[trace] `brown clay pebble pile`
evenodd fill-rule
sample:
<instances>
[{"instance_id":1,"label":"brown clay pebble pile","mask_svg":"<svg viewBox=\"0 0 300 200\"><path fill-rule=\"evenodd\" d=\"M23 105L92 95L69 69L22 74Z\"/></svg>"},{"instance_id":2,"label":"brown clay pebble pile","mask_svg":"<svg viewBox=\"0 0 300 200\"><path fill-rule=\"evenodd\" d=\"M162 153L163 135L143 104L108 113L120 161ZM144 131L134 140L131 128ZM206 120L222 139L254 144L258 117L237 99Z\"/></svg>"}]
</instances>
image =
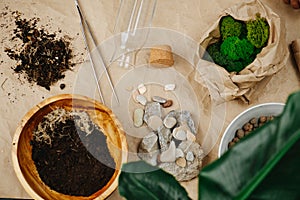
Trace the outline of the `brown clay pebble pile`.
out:
<instances>
[{"instance_id":1,"label":"brown clay pebble pile","mask_svg":"<svg viewBox=\"0 0 300 200\"><path fill-rule=\"evenodd\" d=\"M245 136L249 134L256 129L262 126L267 122L274 119L274 116L261 116L258 118L253 118L248 122L244 124L242 128L238 129L235 134L235 136L228 144L228 148L230 148L234 146L237 142Z\"/></svg>"},{"instance_id":2,"label":"brown clay pebble pile","mask_svg":"<svg viewBox=\"0 0 300 200\"><path fill-rule=\"evenodd\" d=\"M37 27L38 18L26 19L21 19L20 14L15 17L16 28L14 30L14 35L11 40L17 39L21 40L22 44L21 47L14 49L6 48L5 51L10 58L17 61L17 65L13 68L16 73L25 73L25 78L31 83L35 82L38 85L50 90L50 86L57 82L59 80L65 78L64 72L71 69L75 65L71 63L72 53L70 48L70 44L65 38L57 38L56 33L48 33L45 29Z\"/></svg>"},{"instance_id":3,"label":"brown clay pebble pile","mask_svg":"<svg viewBox=\"0 0 300 200\"><path fill-rule=\"evenodd\" d=\"M113 175L115 171L115 163L108 150L105 136L100 130L89 118L85 112L67 112L63 109L57 109L45 116L33 134L33 140L31 141L32 149L32 158L37 168L41 180L52 189L63 194L77 196L89 196L104 187Z\"/></svg>"}]
</instances>

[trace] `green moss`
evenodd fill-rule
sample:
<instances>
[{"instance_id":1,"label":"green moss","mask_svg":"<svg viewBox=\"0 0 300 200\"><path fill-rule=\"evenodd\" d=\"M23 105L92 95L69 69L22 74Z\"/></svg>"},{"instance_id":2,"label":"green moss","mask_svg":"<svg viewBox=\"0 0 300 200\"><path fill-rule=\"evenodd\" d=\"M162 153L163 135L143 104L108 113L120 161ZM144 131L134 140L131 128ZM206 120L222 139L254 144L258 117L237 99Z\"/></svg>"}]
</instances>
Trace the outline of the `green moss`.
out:
<instances>
[{"instance_id":1,"label":"green moss","mask_svg":"<svg viewBox=\"0 0 300 200\"><path fill-rule=\"evenodd\" d=\"M204 56L203 59L213 62L225 68L229 72L239 72L255 60L257 54L261 52L263 46L265 46L267 41L269 37L269 26L266 19L257 16L256 20L252 20L245 23L241 21L237 20L230 16L226 16L221 19L220 23L220 27L221 37L220 41L210 45L206 49L207 51Z\"/></svg>"},{"instance_id":2,"label":"green moss","mask_svg":"<svg viewBox=\"0 0 300 200\"><path fill-rule=\"evenodd\" d=\"M223 67L229 72L240 72L242 70L248 65L253 62L254 59L246 59L248 60L243 60L235 61L227 60L227 64Z\"/></svg>"},{"instance_id":3,"label":"green moss","mask_svg":"<svg viewBox=\"0 0 300 200\"><path fill-rule=\"evenodd\" d=\"M229 72L238 72L242 70L243 69L255 59L255 56L252 56L244 60L232 60L227 56L222 53L221 52L221 42L217 42L212 44L207 47L207 51L203 58L205 60L207 60L213 62L218 65L223 67Z\"/></svg>"},{"instance_id":4,"label":"green moss","mask_svg":"<svg viewBox=\"0 0 300 200\"><path fill-rule=\"evenodd\" d=\"M229 37L234 37L232 36L240 37L244 31L243 32L244 24L244 23L240 21L234 19L233 17L229 16L224 16L226 17L222 17L222 18L220 21L220 31L222 39L223 40L224 40Z\"/></svg>"},{"instance_id":5,"label":"green moss","mask_svg":"<svg viewBox=\"0 0 300 200\"><path fill-rule=\"evenodd\" d=\"M227 56L229 60L235 61L248 59L253 53L254 51L254 47L248 40L244 39L240 39L237 37L227 37L229 38L225 39L221 45L220 50L223 55Z\"/></svg>"},{"instance_id":6,"label":"green moss","mask_svg":"<svg viewBox=\"0 0 300 200\"><path fill-rule=\"evenodd\" d=\"M247 33L247 38L256 48L260 48L264 47L267 43L269 36L269 26L267 21L265 18L261 18L258 14L255 20L251 20L246 23Z\"/></svg>"},{"instance_id":7,"label":"green moss","mask_svg":"<svg viewBox=\"0 0 300 200\"><path fill-rule=\"evenodd\" d=\"M214 62L219 65L223 66L226 65L227 61L226 62L227 58L223 55L222 55L220 51L220 47L221 43L219 42L211 44L207 48L207 53L204 59L209 61Z\"/></svg>"}]
</instances>

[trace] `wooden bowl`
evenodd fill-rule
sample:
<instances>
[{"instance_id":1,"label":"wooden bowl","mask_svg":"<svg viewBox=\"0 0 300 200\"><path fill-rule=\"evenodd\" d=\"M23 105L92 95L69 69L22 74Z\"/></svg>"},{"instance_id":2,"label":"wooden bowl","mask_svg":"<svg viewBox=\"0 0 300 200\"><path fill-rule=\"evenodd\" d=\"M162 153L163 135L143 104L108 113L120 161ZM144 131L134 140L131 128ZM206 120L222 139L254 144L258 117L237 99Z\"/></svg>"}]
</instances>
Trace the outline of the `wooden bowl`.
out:
<instances>
[{"instance_id":1,"label":"wooden bowl","mask_svg":"<svg viewBox=\"0 0 300 200\"><path fill-rule=\"evenodd\" d=\"M127 143L124 131L112 111L100 103L87 97L78 95L65 94L48 98L31 109L23 118L15 133L13 140L12 154L12 158L14 169L19 180L24 188L31 197L35 199L97 199L104 199L108 196L115 190L117 186L122 164L127 161ZM95 193L88 197L78 196L72 196L59 193L53 190L42 181L39 175L33 160L32 159L32 146L29 144L33 137L33 132L44 116L56 108L63 108L67 110L75 109L87 112L93 122L103 129L103 133L106 135L108 148L116 164L116 169L110 180L105 186Z\"/></svg>"}]
</instances>

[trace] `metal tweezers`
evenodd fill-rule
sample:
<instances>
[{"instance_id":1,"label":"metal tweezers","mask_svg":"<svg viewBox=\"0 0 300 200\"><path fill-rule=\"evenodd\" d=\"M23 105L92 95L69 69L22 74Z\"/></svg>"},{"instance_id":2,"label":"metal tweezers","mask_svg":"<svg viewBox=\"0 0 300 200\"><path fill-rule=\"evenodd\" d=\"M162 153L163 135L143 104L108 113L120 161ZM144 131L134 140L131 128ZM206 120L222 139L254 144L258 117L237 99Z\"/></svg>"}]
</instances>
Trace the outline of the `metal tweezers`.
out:
<instances>
[{"instance_id":1,"label":"metal tweezers","mask_svg":"<svg viewBox=\"0 0 300 200\"><path fill-rule=\"evenodd\" d=\"M102 57L101 54L96 46L97 46L92 34L92 33L87 22L83 16L79 5L78 0L75 0L75 4L77 8L80 17L80 21L81 29L84 39L84 42L86 46L88 53L89 58L91 63L92 68L94 77L97 84L97 88L101 99L102 103L105 104L103 96L99 83L98 78L93 60L91 54L90 49L88 45L87 38L85 32L85 26L92 40L94 46L95 46L101 62L101 66L103 66L104 71L107 77L114 96L118 104L119 104L119 100L114 87L110 76L108 72Z\"/></svg>"}]
</instances>

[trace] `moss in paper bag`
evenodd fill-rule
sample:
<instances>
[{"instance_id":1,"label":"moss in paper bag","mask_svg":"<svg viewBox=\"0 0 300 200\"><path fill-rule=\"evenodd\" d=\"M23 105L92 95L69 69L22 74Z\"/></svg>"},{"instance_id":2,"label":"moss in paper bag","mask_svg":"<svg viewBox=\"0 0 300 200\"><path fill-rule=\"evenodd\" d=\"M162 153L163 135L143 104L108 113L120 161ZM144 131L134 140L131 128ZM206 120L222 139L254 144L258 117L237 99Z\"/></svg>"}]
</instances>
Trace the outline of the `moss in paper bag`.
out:
<instances>
[{"instance_id":1,"label":"moss in paper bag","mask_svg":"<svg viewBox=\"0 0 300 200\"><path fill-rule=\"evenodd\" d=\"M249 59L249 57L253 54L254 50L254 47L248 40L244 39L240 39L237 37L228 37L228 38L224 40L222 44L220 49L221 53L222 54L228 57L229 60L235 61L240 60L244 60Z\"/></svg>"},{"instance_id":2,"label":"moss in paper bag","mask_svg":"<svg viewBox=\"0 0 300 200\"><path fill-rule=\"evenodd\" d=\"M244 25L243 27L244 23L243 22L236 20L232 17L230 16L226 16L222 18L220 22L220 32L223 40L227 39L228 37L232 37L234 36L239 37L245 34L241 34L246 31L243 31Z\"/></svg>"},{"instance_id":3,"label":"moss in paper bag","mask_svg":"<svg viewBox=\"0 0 300 200\"><path fill-rule=\"evenodd\" d=\"M256 48L260 48L265 47L269 37L269 26L267 21L265 18L261 18L259 14L257 14L256 19L247 21L246 25L247 31L247 38Z\"/></svg>"},{"instance_id":4,"label":"moss in paper bag","mask_svg":"<svg viewBox=\"0 0 300 200\"><path fill-rule=\"evenodd\" d=\"M255 59L256 55L256 54L260 52L260 49L255 48L250 44L249 50L247 51L248 53L252 51L253 51L252 54L247 57L248 54L242 51L238 52L236 52L236 47L231 48L232 52L228 50L230 49L226 49L228 45L230 46L234 46L234 43L231 44L230 41L233 42L235 41L235 39L231 40L233 39L228 38L226 44L224 40L224 42L219 42L211 44L207 47L207 51L203 58L205 60L207 60L215 63L223 67L229 72L238 72L245 68L248 65ZM237 44L240 45L243 49L245 44L245 42L240 43L242 44ZM225 53L221 52L221 45L223 45L223 51L227 53ZM230 57L234 57L236 59L230 59ZM241 42L243 40L237 39ZM229 56L225 54L230 54L230 56ZM246 43L249 45L249 42ZM243 59L240 58L243 57Z\"/></svg>"},{"instance_id":5,"label":"moss in paper bag","mask_svg":"<svg viewBox=\"0 0 300 200\"><path fill-rule=\"evenodd\" d=\"M206 60L212 61L216 63L217 64L222 66L227 64L227 59L222 53L221 55L220 49L221 43L219 42L211 44L207 48L207 52L204 58Z\"/></svg>"},{"instance_id":6,"label":"moss in paper bag","mask_svg":"<svg viewBox=\"0 0 300 200\"><path fill-rule=\"evenodd\" d=\"M232 16L226 16L221 18L219 26L221 35L220 39L217 43L211 44L207 47L207 51L203 58L203 59L214 62L219 65L225 68L229 72L239 72L242 70L256 59L256 55L261 52L262 49L266 44L269 37L269 26L265 18L261 18L258 13L255 20L250 20L245 22L234 19Z\"/></svg>"}]
</instances>

